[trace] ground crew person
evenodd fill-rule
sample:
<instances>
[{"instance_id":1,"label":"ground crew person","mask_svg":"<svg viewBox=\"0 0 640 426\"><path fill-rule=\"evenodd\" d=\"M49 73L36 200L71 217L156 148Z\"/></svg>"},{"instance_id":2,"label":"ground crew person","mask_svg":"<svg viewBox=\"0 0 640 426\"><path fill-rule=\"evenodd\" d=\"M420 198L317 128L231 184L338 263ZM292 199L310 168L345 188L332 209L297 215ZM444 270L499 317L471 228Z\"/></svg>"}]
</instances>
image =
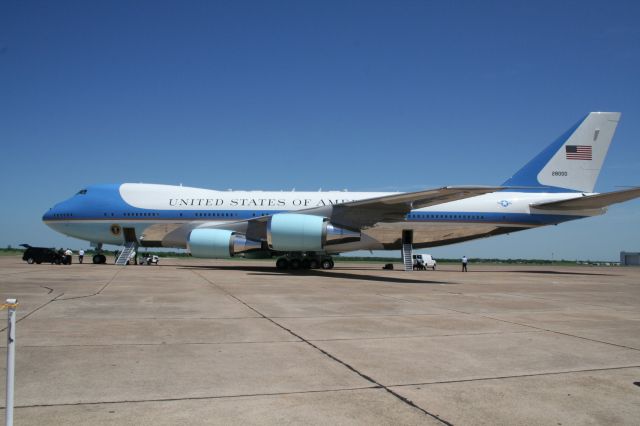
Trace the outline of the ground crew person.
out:
<instances>
[{"instance_id":1,"label":"ground crew person","mask_svg":"<svg viewBox=\"0 0 640 426\"><path fill-rule=\"evenodd\" d=\"M467 268L468 260L466 256L463 256L461 260L462 264L462 272L467 272Z\"/></svg>"}]
</instances>

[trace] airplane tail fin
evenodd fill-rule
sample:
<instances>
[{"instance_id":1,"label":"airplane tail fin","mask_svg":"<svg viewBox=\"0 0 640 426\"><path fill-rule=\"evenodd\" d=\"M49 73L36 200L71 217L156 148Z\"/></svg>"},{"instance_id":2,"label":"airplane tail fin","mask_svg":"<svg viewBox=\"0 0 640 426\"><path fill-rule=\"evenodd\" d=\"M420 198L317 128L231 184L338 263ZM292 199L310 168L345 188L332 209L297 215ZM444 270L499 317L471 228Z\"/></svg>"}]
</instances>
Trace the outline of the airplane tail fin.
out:
<instances>
[{"instance_id":1,"label":"airplane tail fin","mask_svg":"<svg viewBox=\"0 0 640 426\"><path fill-rule=\"evenodd\" d=\"M539 187L541 192L564 191L593 192L596 182L621 115L619 112L591 112L540 153L509 179L502 186L523 186L535 188Z\"/></svg>"}]
</instances>

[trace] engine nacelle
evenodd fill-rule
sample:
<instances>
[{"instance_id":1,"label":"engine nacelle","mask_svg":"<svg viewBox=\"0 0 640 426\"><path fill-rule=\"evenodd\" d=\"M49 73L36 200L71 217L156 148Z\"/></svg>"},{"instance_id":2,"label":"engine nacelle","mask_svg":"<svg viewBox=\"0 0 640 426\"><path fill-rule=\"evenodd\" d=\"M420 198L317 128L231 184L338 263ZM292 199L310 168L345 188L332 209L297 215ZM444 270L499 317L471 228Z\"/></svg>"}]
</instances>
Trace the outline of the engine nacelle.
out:
<instances>
[{"instance_id":1,"label":"engine nacelle","mask_svg":"<svg viewBox=\"0 0 640 426\"><path fill-rule=\"evenodd\" d=\"M326 245L358 241L360 240L360 233L333 226L327 218L317 216L292 213L282 213L274 215L270 218L267 229L267 239L269 248L278 251L322 251Z\"/></svg>"},{"instance_id":2,"label":"engine nacelle","mask_svg":"<svg viewBox=\"0 0 640 426\"><path fill-rule=\"evenodd\" d=\"M234 256L235 254L252 251L256 251L261 249L261 242L246 239L245 236L232 231L219 229L193 229L189 235L188 244L192 256L203 258L229 258Z\"/></svg>"}]
</instances>

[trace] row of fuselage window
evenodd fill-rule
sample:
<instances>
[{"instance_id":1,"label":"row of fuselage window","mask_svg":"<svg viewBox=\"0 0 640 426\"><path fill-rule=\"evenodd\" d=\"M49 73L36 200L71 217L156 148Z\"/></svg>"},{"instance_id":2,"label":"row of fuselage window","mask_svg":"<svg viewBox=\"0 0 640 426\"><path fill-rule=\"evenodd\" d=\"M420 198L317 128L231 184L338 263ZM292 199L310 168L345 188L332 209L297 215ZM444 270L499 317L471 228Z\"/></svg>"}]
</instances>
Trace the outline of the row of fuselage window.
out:
<instances>
[{"instance_id":1,"label":"row of fuselage window","mask_svg":"<svg viewBox=\"0 0 640 426\"><path fill-rule=\"evenodd\" d=\"M470 215L448 214L410 214L406 217L409 219L444 219L481 220L485 218L483 215Z\"/></svg>"},{"instance_id":2,"label":"row of fuselage window","mask_svg":"<svg viewBox=\"0 0 640 426\"><path fill-rule=\"evenodd\" d=\"M409 219L446 219L469 220L485 220L485 215L470 215L448 214L410 214L406 217ZM201 213L195 212L193 217L239 217L239 214L235 213L217 213L213 212L209 213ZM123 217L159 217L161 213L153 212L138 212L134 213L123 213ZM252 213L252 217L261 216L265 216L269 213ZM58 214L54 217L69 217L73 214ZM105 218L109 216L109 213L104 213ZM183 213L179 213L179 217L183 217ZM110 216L114 217L115 213L111 213Z\"/></svg>"},{"instance_id":3,"label":"row of fuselage window","mask_svg":"<svg viewBox=\"0 0 640 426\"><path fill-rule=\"evenodd\" d=\"M483 220L486 218L482 215L461 215L439 214L410 214L406 217L409 219L451 219L474 220ZM239 217L238 213L194 213L194 217ZM140 212L138 213L123 213L122 216L127 217L160 217L160 213L154 212ZM66 213L62 214L54 214L54 218L64 218L73 217L73 213ZM252 213L252 217L261 216L265 216L269 213L264 213L260 214L256 213ZM104 213L105 217L112 217L116 216L114 212L110 214ZM183 212L178 215L183 218Z\"/></svg>"},{"instance_id":4,"label":"row of fuselage window","mask_svg":"<svg viewBox=\"0 0 640 426\"><path fill-rule=\"evenodd\" d=\"M239 217L240 215L236 213L193 213L194 217ZM160 217L160 213L154 212L138 212L132 213L126 212L121 215L125 217ZM115 212L110 214L104 212L104 216L107 217L111 216L112 217L116 216ZM252 216L264 216L268 213L257 214L259 213L253 213ZM179 213L180 218L184 216L183 213ZM58 215L61 217L66 217L68 216Z\"/></svg>"}]
</instances>

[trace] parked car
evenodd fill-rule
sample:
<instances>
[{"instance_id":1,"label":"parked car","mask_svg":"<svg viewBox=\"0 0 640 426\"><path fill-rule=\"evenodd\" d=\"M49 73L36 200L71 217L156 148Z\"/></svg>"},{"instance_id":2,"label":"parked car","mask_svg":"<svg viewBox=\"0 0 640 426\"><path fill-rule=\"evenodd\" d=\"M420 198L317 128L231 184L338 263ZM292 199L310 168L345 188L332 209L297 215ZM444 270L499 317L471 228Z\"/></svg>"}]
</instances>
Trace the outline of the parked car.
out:
<instances>
[{"instance_id":1,"label":"parked car","mask_svg":"<svg viewBox=\"0 0 640 426\"><path fill-rule=\"evenodd\" d=\"M433 271L436 269L436 260L429 254L413 254L413 270L425 270L430 267Z\"/></svg>"},{"instance_id":2,"label":"parked car","mask_svg":"<svg viewBox=\"0 0 640 426\"><path fill-rule=\"evenodd\" d=\"M29 264L33 264L34 263L39 264L43 263L62 264L65 258L52 248L37 247L33 247L28 244L21 244L21 246L26 248L22 258L25 261Z\"/></svg>"}]
</instances>

